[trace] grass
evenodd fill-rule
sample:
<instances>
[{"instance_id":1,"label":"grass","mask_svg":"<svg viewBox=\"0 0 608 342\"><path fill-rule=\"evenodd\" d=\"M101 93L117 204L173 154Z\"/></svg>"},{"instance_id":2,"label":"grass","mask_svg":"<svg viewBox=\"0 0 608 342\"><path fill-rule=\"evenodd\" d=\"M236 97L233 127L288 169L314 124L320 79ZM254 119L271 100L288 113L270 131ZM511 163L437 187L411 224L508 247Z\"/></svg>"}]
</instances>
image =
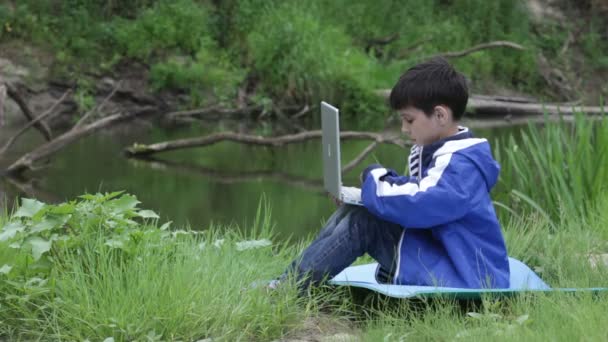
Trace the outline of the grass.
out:
<instances>
[{"instance_id":1,"label":"grass","mask_svg":"<svg viewBox=\"0 0 608 342\"><path fill-rule=\"evenodd\" d=\"M150 234L128 251L107 247L104 234L90 235L79 249L58 249L53 253L54 265L45 283L31 277L11 291L5 278L0 303L1 336L8 339L99 340L112 337L116 340L194 340L206 338L217 340L271 340L290 336L311 337L324 325L322 334L329 336L346 331L334 327L350 327L361 340L444 340L448 339L483 340L490 338L500 340L601 340L607 336L604 319L608 296L572 295L526 295L498 301L487 299L478 306L464 309L455 303L441 300L415 306L406 301L391 301L379 306L355 307L347 293L322 291L306 298L298 298L293 285L270 295L260 288L249 288L250 283L275 277L305 245L277 243L267 247L261 241L258 248L243 249L239 242L272 240L270 213L261 209L255 229L245 237L235 229L216 227L202 233L176 231L165 238ZM608 253L608 197L591 209L588 218L576 218L560 224L558 232L552 232L549 223L540 216L515 217L505 225L505 234L511 255L525 261L554 287L585 287L608 285L606 267L592 268L587 255ZM3 244L0 248L0 264L8 263L14 250ZM5 223L9 218L4 214L0 221ZM157 232L159 228L149 228L149 232Z\"/></svg>"},{"instance_id":2,"label":"grass","mask_svg":"<svg viewBox=\"0 0 608 342\"><path fill-rule=\"evenodd\" d=\"M582 340L605 340L608 336L605 320L608 294L529 294L498 300L486 298L475 305L464 306L448 300L436 300L418 303L369 297L362 305L347 292L325 289L298 298L294 283L270 294L263 288L249 285L276 277L309 242L311 238L295 243L273 241L271 210L261 202L256 219L246 235L236 227L213 226L202 232L168 229L169 224L160 224L155 213L137 208L138 201L132 196L114 193L82 196L75 201L50 206L33 200L23 200L20 208L0 216L0 340L102 340L111 337L118 341L195 340L209 338L219 341L264 341L285 338L317 340L348 332L351 337L366 341L441 340L546 340L559 341ZM511 153L503 164L507 171L516 169L522 178L531 177L535 183L516 182L506 174L501 186L520 186L517 198L527 205L513 206L512 214L502 220L509 255L525 262L552 287L608 287L608 265L593 265L592 260L608 253L608 196L598 189L588 188L589 184L604 184L608 177L602 167L605 146L599 144L605 137L606 121L586 121L579 117L575 125L547 124L541 129L531 127L526 133L529 150L524 153ZM537 169L546 170L540 178ZM560 208L555 214L550 208Z\"/></svg>"},{"instance_id":3,"label":"grass","mask_svg":"<svg viewBox=\"0 0 608 342\"><path fill-rule=\"evenodd\" d=\"M598 120L591 120L577 112L574 123L546 121L542 126L529 125L518 137L512 135L506 140L496 142L495 147L496 157L502 166L498 191L506 192L508 197L498 195L517 211L533 208L554 221L574 216L585 217L590 205L594 205L605 193L608 188L608 147L608 117L605 116Z\"/></svg>"}]
</instances>

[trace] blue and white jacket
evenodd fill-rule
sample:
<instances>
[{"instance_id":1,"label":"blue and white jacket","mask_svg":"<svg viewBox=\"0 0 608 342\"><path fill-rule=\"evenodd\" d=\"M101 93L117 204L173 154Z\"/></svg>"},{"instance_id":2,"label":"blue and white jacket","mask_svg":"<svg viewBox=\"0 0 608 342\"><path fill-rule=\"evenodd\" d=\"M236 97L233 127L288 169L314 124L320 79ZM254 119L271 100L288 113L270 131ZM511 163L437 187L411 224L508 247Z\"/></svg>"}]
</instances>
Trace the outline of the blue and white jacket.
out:
<instances>
[{"instance_id":1,"label":"blue and white jacket","mask_svg":"<svg viewBox=\"0 0 608 342\"><path fill-rule=\"evenodd\" d=\"M399 176L395 171L371 164L363 173L362 200L366 208L377 217L404 227L399 243L397 265L392 281L396 284L421 285L469 288L509 288L509 268L507 250L489 193L497 181L500 168L492 156L489 144L486 139L473 138L468 129L461 127L457 134L429 145L413 147L409 158L410 176Z\"/></svg>"}]
</instances>

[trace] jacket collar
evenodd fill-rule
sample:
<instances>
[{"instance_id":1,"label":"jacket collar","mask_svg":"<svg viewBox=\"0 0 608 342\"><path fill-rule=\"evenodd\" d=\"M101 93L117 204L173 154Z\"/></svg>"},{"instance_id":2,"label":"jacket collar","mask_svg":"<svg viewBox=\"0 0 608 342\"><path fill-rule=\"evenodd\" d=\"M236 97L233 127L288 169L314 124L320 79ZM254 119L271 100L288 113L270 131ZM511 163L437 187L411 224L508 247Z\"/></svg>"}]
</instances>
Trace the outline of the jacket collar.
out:
<instances>
[{"instance_id":1,"label":"jacket collar","mask_svg":"<svg viewBox=\"0 0 608 342\"><path fill-rule=\"evenodd\" d=\"M474 137L472 133L467 127L459 126L458 129L458 133L435 142L431 144L422 146L421 165L426 169L432 161L434 153L440 148L448 141L466 139Z\"/></svg>"}]
</instances>

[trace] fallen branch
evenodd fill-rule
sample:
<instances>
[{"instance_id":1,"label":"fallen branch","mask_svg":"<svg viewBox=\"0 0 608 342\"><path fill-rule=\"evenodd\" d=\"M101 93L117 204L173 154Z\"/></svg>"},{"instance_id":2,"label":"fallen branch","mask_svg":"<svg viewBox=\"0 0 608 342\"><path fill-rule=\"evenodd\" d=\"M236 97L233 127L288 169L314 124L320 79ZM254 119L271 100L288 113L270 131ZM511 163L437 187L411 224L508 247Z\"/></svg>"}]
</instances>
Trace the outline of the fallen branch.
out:
<instances>
[{"instance_id":1,"label":"fallen branch","mask_svg":"<svg viewBox=\"0 0 608 342\"><path fill-rule=\"evenodd\" d=\"M467 107L477 113L483 114L526 115L558 114L567 115L571 115L575 113L596 114L603 114L608 113L608 106L598 107L600 106L580 106L569 103L550 103L546 104L536 103L524 103L489 100L477 98L470 98Z\"/></svg>"},{"instance_id":2,"label":"fallen branch","mask_svg":"<svg viewBox=\"0 0 608 342\"><path fill-rule=\"evenodd\" d=\"M119 88L121 84L120 80L114 88L110 93L100 104L96 106L84 115L82 117L72 128L71 130L75 130L80 129L93 114L100 112L107 102L112 98Z\"/></svg>"},{"instance_id":3,"label":"fallen branch","mask_svg":"<svg viewBox=\"0 0 608 342\"><path fill-rule=\"evenodd\" d=\"M161 159L144 157L146 158L136 158L130 159L136 163L145 163L150 167L157 170L168 170L175 171L187 174L201 175L208 179L221 184L232 184L245 182L258 181L261 179L271 179L277 181L296 187L321 193L326 192L323 188L323 181L320 179L311 179L278 171L267 170L247 171L234 172L229 170L221 169L214 169L191 163L179 162Z\"/></svg>"},{"instance_id":4,"label":"fallen branch","mask_svg":"<svg viewBox=\"0 0 608 342\"><path fill-rule=\"evenodd\" d=\"M384 37L374 38L372 38L367 40L365 48L365 51L368 52L373 48L377 46L383 46L391 43L398 39L400 36L399 32L396 32Z\"/></svg>"},{"instance_id":5,"label":"fallen branch","mask_svg":"<svg viewBox=\"0 0 608 342\"><path fill-rule=\"evenodd\" d=\"M34 180L29 180L18 177L2 177L0 180L0 185L5 182L16 188L20 192L22 193L23 197L31 198L35 198L44 202L49 203L58 203L62 201L62 197L43 188ZM0 191L0 208L2 208L2 198L1 198L3 194Z\"/></svg>"},{"instance_id":6,"label":"fallen branch","mask_svg":"<svg viewBox=\"0 0 608 342\"><path fill-rule=\"evenodd\" d=\"M572 123L576 120L575 116L569 115L547 114L549 115L527 115L517 116L507 115L501 118L483 119L472 119L464 117L462 124L472 129L483 129L494 128L511 127L530 124L531 123L535 123L542 124L548 122L556 122L560 121ZM603 117L599 115L587 117L590 120L601 120Z\"/></svg>"},{"instance_id":7,"label":"fallen branch","mask_svg":"<svg viewBox=\"0 0 608 342\"><path fill-rule=\"evenodd\" d=\"M224 141L231 141L244 144L262 146L271 146L276 147L294 143L300 143L308 140L321 138L322 134L321 130L314 130L295 134L276 137L267 137L242 134L231 132L216 133L201 137L185 139L181 139L147 145L136 144L124 150L128 156L140 156L180 149L209 146ZM379 143L388 143L402 147L406 144L402 139L394 137L389 137L378 133L368 132L362 132L346 131L340 133L341 139L355 139L374 140Z\"/></svg>"},{"instance_id":8,"label":"fallen branch","mask_svg":"<svg viewBox=\"0 0 608 342\"><path fill-rule=\"evenodd\" d=\"M378 145L378 141L374 141L356 157L350 162L341 169L342 174L343 174L347 173L353 169L363 161Z\"/></svg>"},{"instance_id":9,"label":"fallen branch","mask_svg":"<svg viewBox=\"0 0 608 342\"><path fill-rule=\"evenodd\" d=\"M552 114L571 115L578 112L589 114L603 114L608 113L608 106L580 106L577 102L555 103L546 103L546 104L535 102L531 99L518 97L508 97L481 95L471 95L467 104L467 109L479 116L490 115L511 115L515 116L522 115L537 115ZM386 98L390 96L390 90L378 90L377 94Z\"/></svg>"},{"instance_id":10,"label":"fallen branch","mask_svg":"<svg viewBox=\"0 0 608 342\"><path fill-rule=\"evenodd\" d=\"M11 137L0 151L0 155L3 155L6 151L16 140L20 136L30 128L35 125L42 120L48 117L51 117L55 109L59 104L63 102L66 97L71 93L71 89L65 92L48 110L34 119L24 126L21 130Z\"/></svg>"},{"instance_id":11,"label":"fallen branch","mask_svg":"<svg viewBox=\"0 0 608 342\"><path fill-rule=\"evenodd\" d=\"M307 104L300 110L300 111L290 117L293 119L298 119L303 116L309 113L310 113L312 108Z\"/></svg>"},{"instance_id":12,"label":"fallen branch","mask_svg":"<svg viewBox=\"0 0 608 342\"><path fill-rule=\"evenodd\" d=\"M462 57L472 53L478 51L485 49L495 48L502 47L510 48L518 50L523 50L527 49L523 46L509 41L494 41L492 42L484 43L476 45L468 49L460 51L452 52L446 52L421 58L422 59L430 59L436 57L453 58Z\"/></svg>"},{"instance_id":13,"label":"fallen branch","mask_svg":"<svg viewBox=\"0 0 608 342\"><path fill-rule=\"evenodd\" d=\"M11 175L17 175L22 173L27 170L31 170L35 168L34 164L40 160L44 159L52 155L71 143L84 136L103 128L108 127L120 122L132 119L139 116L156 112L156 107L146 106L137 111L127 114L116 114L98 120L79 129L73 129L59 136L47 143L38 147L22 156L7 168L6 172Z\"/></svg>"},{"instance_id":14,"label":"fallen branch","mask_svg":"<svg viewBox=\"0 0 608 342\"><path fill-rule=\"evenodd\" d=\"M5 121L4 118L4 104L6 97L6 86L2 81L1 76L0 78L0 127L4 126Z\"/></svg>"},{"instance_id":15,"label":"fallen branch","mask_svg":"<svg viewBox=\"0 0 608 342\"><path fill-rule=\"evenodd\" d=\"M218 105L213 105L208 107L191 110L173 112L165 114L166 118L174 120L176 119L180 119L184 117L195 117L202 118L209 117L213 119L217 118L218 115L225 116L239 116L248 115L256 111L261 111L264 107L260 105L256 105L247 107L239 108L224 108Z\"/></svg>"},{"instance_id":16,"label":"fallen branch","mask_svg":"<svg viewBox=\"0 0 608 342\"><path fill-rule=\"evenodd\" d=\"M399 59L404 59L414 51L418 49L425 43L432 41L434 39L431 37L424 37L415 41L408 46L402 49L397 53L396 58Z\"/></svg>"},{"instance_id":17,"label":"fallen branch","mask_svg":"<svg viewBox=\"0 0 608 342\"><path fill-rule=\"evenodd\" d=\"M25 117L30 121L32 121L36 118L29 108L25 100L23 99L18 90L11 85L10 84L6 84L8 96L15 101L20 108ZM52 137L51 131L47 125L42 122L37 122L34 127L38 129L47 141L51 141Z\"/></svg>"}]
</instances>

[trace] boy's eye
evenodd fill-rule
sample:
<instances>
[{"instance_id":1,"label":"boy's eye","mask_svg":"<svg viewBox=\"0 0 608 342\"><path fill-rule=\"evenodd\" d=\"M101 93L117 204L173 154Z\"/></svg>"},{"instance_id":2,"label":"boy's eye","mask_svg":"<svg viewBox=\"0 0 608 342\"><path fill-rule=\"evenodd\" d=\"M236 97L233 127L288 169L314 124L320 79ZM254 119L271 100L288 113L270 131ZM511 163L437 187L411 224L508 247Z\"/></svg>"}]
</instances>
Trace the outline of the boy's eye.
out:
<instances>
[{"instance_id":1,"label":"boy's eye","mask_svg":"<svg viewBox=\"0 0 608 342\"><path fill-rule=\"evenodd\" d=\"M410 117L407 116L403 114L401 116L402 120L408 123L409 124L411 124L414 120Z\"/></svg>"}]
</instances>

